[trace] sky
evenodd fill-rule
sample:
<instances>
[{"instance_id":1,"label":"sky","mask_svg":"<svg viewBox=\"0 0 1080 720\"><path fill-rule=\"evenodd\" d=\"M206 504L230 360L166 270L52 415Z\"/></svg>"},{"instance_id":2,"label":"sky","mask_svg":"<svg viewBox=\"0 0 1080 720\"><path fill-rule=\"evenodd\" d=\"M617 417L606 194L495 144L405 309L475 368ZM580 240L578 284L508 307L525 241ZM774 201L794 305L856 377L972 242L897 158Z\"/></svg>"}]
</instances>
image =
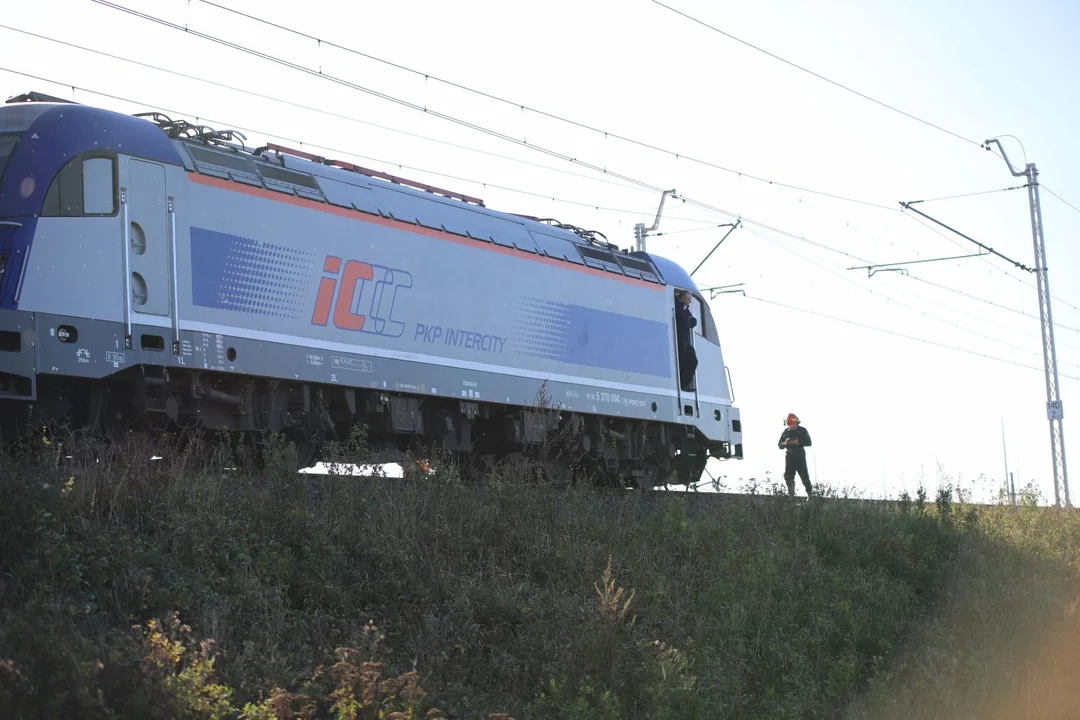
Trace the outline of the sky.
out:
<instances>
[{"instance_id":1,"label":"sky","mask_svg":"<svg viewBox=\"0 0 1080 720\"><path fill-rule=\"evenodd\" d=\"M1080 273L1080 149L1071 134L1080 111L1070 69L1080 66L1080 6L1065 2L911 2L664 0L665 4L727 33L709 29L650 0L553 0L543 3L414 1L372 2L205 0L115 0L117 4L315 71L315 76L89 0L41 0L13 5L0 17L0 89L5 98L33 90L125 112L156 111L246 133L249 147L279 142L483 198L492 209L548 217L601 232L621 247L632 247L634 223L652 224L660 196L640 184L677 191L690 202L669 200L648 249L694 269L739 216L743 222L693 276L700 288L742 283L745 294L721 294L710 300L743 423L745 458L707 467L728 491L783 473L784 457L776 445L787 412L796 412L814 440L807 459L814 481L877 498L957 482L974 500L988 500L1001 488L1007 463L1018 490L1030 481L1052 502L1054 492L1035 276L993 256L908 265L906 274L847 268L978 253L969 241L899 207L901 201L927 200L914 207L1023 265L1035 266L1027 192L1001 159L978 144L998 136L1014 165L1038 164L1068 460L1080 462ZM425 109L495 131L501 138L446 120ZM94 50L156 66L152 69L90 52ZM663 152L617 139L615 134L669 151Z\"/></svg>"}]
</instances>

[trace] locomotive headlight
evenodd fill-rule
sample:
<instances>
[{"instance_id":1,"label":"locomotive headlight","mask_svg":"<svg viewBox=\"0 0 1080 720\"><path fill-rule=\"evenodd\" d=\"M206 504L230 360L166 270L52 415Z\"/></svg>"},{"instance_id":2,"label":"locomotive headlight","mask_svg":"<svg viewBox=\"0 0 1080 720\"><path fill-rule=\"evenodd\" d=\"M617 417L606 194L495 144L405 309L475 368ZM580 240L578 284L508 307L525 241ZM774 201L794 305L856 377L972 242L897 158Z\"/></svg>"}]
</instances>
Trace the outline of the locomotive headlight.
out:
<instances>
[{"instance_id":1,"label":"locomotive headlight","mask_svg":"<svg viewBox=\"0 0 1080 720\"><path fill-rule=\"evenodd\" d=\"M78 330L72 326L66 325L60 325L56 331L56 335L60 342L65 343L72 343L78 340Z\"/></svg>"}]
</instances>

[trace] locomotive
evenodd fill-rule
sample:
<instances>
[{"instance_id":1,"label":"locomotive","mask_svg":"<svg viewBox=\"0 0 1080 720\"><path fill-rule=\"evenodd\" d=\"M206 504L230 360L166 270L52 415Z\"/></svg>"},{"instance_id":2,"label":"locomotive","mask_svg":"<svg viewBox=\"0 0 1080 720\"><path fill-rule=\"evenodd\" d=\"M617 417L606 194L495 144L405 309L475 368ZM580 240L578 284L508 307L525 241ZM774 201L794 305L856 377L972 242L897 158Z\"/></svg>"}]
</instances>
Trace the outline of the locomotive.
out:
<instances>
[{"instance_id":1,"label":"locomotive","mask_svg":"<svg viewBox=\"0 0 1080 720\"><path fill-rule=\"evenodd\" d=\"M488 209L481 199L276 144L249 149L243 134L193 124L154 112L131 115L29 92L0 105L0 430L7 439L41 423L63 423L109 436L117 432L228 431L255 438L282 432L296 442L303 468L320 459L327 440L345 438L355 425L366 425L369 441L397 457L432 444L465 458L527 452L557 432L568 441L561 471L584 468L601 482L641 488L697 482L708 458L742 458L741 424L714 319L702 294L682 266L652 253L619 249L601 234L551 220ZM689 393L680 381L674 295L691 292L698 366Z\"/></svg>"}]
</instances>

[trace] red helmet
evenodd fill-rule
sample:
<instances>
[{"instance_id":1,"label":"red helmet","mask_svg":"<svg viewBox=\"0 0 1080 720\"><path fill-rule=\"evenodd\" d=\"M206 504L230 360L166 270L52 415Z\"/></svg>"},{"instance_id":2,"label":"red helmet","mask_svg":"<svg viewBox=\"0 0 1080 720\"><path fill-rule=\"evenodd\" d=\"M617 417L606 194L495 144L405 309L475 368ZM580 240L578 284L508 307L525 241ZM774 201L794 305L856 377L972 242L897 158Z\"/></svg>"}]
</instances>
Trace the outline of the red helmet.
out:
<instances>
[{"instance_id":1,"label":"red helmet","mask_svg":"<svg viewBox=\"0 0 1080 720\"><path fill-rule=\"evenodd\" d=\"M788 426L792 426L798 423L800 419L793 413L789 413L786 418L785 422Z\"/></svg>"}]
</instances>

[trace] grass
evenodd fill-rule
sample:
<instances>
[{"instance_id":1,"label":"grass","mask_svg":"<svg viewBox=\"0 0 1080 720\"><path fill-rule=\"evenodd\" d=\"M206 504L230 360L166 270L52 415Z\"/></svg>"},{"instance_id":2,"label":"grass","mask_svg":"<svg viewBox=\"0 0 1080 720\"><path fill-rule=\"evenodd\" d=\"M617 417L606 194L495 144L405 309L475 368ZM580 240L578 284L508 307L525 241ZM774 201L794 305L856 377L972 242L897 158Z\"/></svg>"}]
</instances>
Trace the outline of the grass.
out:
<instances>
[{"instance_id":1,"label":"grass","mask_svg":"<svg viewBox=\"0 0 1080 720\"><path fill-rule=\"evenodd\" d=\"M371 481L292 474L289 446L271 443L259 468L244 462L237 470L221 445L196 443L167 453L168 461L124 460L72 440L64 450L48 444L0 460L0 703L13 717L374 718L805 718L1054 717L1079 704L1080 515L1025 504L981 510L953 503L947 489L932 503L922 495L893 506L853 502L695 504L683 496L631 492L599 496L579 486L558 493L521 481L522 467L498 466L482 485L465 485L448 465L429 477ZM120 448L122 458L150 457L148 447ZM344 451L362 461L362 436Z\"/></svg>"}]
</instances>

